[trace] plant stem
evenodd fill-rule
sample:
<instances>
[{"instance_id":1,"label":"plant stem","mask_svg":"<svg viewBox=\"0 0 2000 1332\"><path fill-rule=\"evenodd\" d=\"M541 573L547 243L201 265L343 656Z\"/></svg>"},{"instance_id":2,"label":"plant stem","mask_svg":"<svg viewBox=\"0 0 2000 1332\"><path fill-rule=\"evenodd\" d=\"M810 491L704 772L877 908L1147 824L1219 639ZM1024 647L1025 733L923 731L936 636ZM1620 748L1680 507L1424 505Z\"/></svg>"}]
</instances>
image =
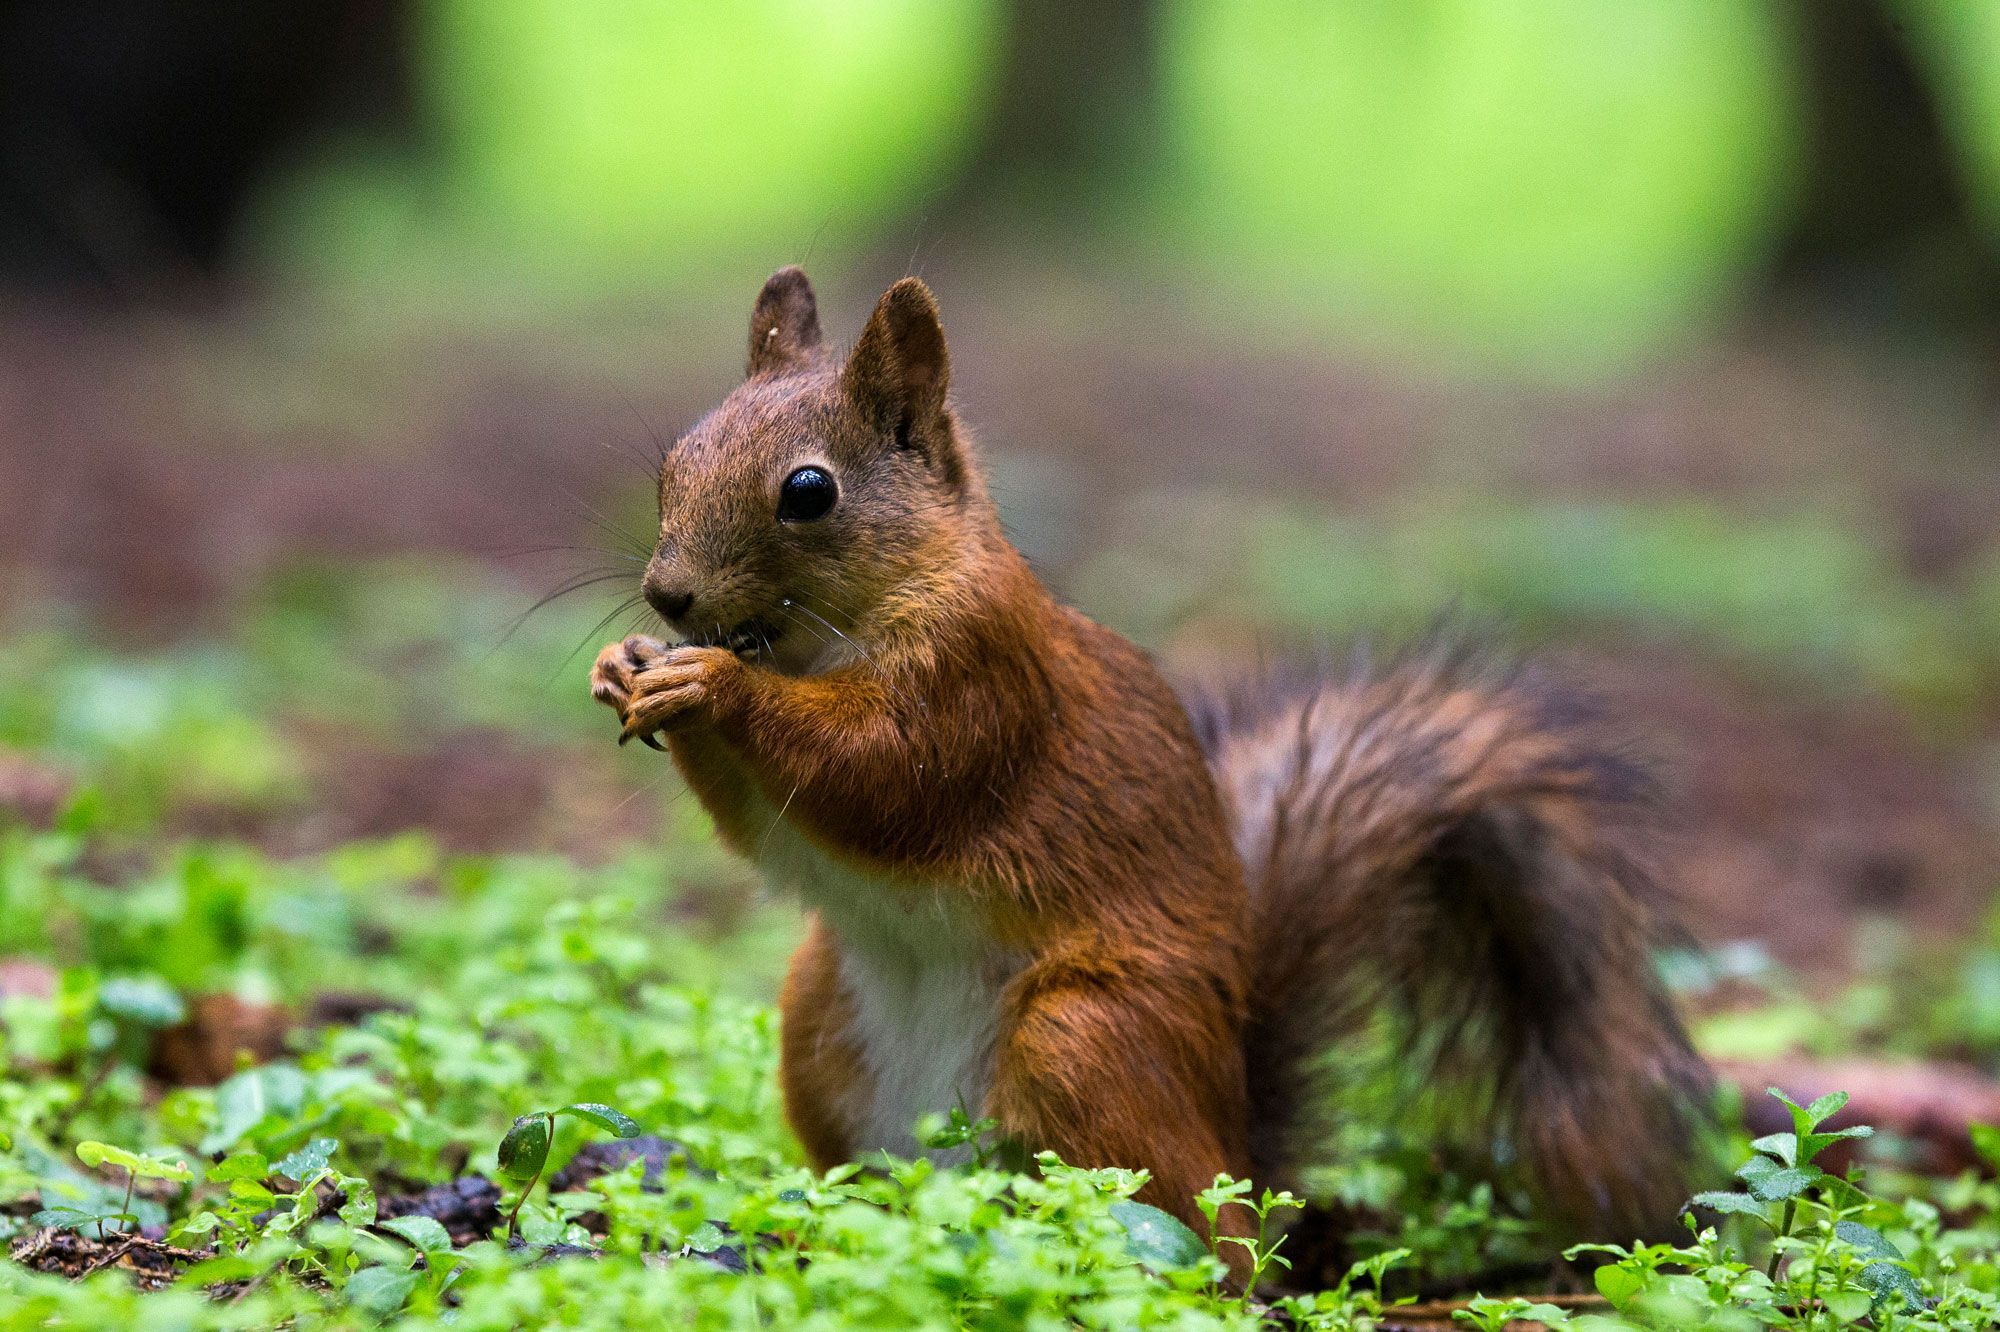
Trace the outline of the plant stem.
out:
<instances>
[{"instance_id":1,"label":"plant stem","mask_svg":"<svg viewBox=\"0 0 2000 1332\"><path fill-rule=\"evenodd\" d=\"M517 1231L516 1223L519 1213L546 1167L547 1155L546 1151L535 1173L523 1188L521 1193L508 1217L508 1234L510 1242L516 1237ZM552 1149L554 1140L555 1118L552 1112L546 1116L548 1127L548 1145Z\"/></svg>"},{"instance_id":2,"label":"plant stem","mask_svg":"<svg viewBox=\"0 0 2000 1332\"><path fill-rule=\"evenodd\" d=\"M128 1168L128 1182L126 1194L121 1210L129 1218L125 1223L133 1233L137 1233L136 1217L131 1217L131 1206L136 1180L135 1174Z\"/></svg>"},{"instance_id":3,"label":"plant stem","mask_svg":"<svg viewBox=\"0 0 2000 1332\"><path fill-rule=\"evenodd\" d=\"M1787 1199L1782 1218L1782 1223L1774 1243L1773 1249L1767 1273L1767 1278L1773 1281L1777 1279L1782 1252L1776 1241L1789 1236L1795 1219L1796 1199Z\"/></svg>"}]
</instances>

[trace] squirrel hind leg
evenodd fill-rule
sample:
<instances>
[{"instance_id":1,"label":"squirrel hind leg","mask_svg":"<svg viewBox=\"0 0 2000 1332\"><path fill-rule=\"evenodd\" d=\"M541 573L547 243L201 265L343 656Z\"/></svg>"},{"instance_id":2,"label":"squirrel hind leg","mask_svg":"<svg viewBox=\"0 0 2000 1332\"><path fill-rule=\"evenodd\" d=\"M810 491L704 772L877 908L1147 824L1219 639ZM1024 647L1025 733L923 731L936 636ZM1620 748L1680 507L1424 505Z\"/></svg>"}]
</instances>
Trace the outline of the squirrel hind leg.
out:
<instances>
[{"instance_id":1,"label":"squirrel hind leg","mask_svg":"<svg viewBox=\"0 0 2000 1332\"><path fill-rule=\"evenodd\" d=\"M1327 1050L1364 1031L1393 1030L1399 1064L1437 1118L1517 1160L1552 1212L1584 1229L1662 1225L1680 1205L1708 1081L1653 970L1652 949L1666 933L1662 895L1638 852L1650 821L1650 785L1580 697L1542 676L1496 666L1457 648L1412 656L1379 675L1295 671L1219 705L1196 698L1197 726L1232 814L1253 895L1256 942L1255 1008L1246 1043L1253 1104L1252 1147L1259 1171L1276 1183L1323 1146L1329 1095Z\"/></svg>"}]
</instances>

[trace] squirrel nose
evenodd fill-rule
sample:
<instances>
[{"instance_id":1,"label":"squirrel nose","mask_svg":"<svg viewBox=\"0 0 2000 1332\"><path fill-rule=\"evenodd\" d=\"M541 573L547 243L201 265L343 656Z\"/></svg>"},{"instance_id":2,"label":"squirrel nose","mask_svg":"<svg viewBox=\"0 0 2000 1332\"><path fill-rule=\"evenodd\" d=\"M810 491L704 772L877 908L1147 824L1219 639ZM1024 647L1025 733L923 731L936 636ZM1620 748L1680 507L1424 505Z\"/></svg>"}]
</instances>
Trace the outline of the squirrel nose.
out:
<instances>
[{"instance_id":1,"label":"squirrel nose","mask_svg":"<svg viewBox=\"0 0 2000 1332\"><path fill-rule=\"evenodd\" d=\"M667 621L677 621L687 614L694 600L693 593L676 588L668 588L649 584L644 590L646 600Z\"/></svg>"}]
</instances>

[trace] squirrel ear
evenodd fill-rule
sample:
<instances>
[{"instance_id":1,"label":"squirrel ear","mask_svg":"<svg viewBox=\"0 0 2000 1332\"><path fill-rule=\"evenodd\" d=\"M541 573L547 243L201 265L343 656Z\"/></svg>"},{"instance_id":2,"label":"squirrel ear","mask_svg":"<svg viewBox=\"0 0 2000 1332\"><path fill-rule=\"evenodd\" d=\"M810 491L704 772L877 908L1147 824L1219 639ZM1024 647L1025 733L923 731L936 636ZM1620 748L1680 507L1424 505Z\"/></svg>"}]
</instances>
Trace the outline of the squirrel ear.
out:
<instances>
[{"instance_id":1,"label":"squirrel ear","mask_svg":"<svg viewBox=\"0 0 2000 1332\"><path fill-rule=\"evenodd\" d=\"M746 374L752 376L796 366L809 358L822 342L815 295L806 274L797 266L787 266L774 273L766 282L757 299L751 317L749 347Z\"/></svg>"},{"instance_id":2,"label":"squirrel ear","mask_svg":"<svg viewBox=\"0 0 2000 1332\"><path fill-rule=\"evenodd\" d=\"M938 307L928 287L917 277L901 278L882 296L849 357L841 377L843 388L855 404L901 447L917 448L942 468L950 480L957 470L955 446L946 407L949 372L948 355Z\"/></svg>"}]
</instances>

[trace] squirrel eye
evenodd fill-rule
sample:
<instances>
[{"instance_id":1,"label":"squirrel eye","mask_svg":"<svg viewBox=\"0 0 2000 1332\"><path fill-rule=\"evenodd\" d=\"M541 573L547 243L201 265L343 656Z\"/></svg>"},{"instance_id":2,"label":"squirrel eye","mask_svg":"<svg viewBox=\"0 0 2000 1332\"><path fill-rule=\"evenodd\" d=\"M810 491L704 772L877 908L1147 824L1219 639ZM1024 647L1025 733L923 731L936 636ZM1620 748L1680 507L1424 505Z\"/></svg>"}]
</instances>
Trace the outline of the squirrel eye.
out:
<instances>
[{"instance_id":1,"label":"squirrel eye","mask_svg":"<svg viewBox=\"0 0 2000 1332\"><path fill-rule=\"evenodd\" d=\"M825 515L833 506L837 497L837 486L831 474L818 466L807 466L794 470L781 485L777 517L782 521L802 522L815 520Z\"/></svg>"}]
</instances>

